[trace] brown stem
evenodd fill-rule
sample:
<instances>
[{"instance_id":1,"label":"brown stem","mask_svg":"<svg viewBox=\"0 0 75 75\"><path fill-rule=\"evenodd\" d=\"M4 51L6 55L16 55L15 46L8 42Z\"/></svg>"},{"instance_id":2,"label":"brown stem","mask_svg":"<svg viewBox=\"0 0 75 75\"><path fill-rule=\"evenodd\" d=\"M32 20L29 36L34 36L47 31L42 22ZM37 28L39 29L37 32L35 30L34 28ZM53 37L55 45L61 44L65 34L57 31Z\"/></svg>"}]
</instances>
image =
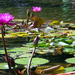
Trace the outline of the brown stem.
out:
<instances>
[{"instance_id":1,"label":"brown stem","mask_svg":"<svg viewBox=\"0 0 75 75\"><path fill-rule=\"evenodd\" d=\"M35 47L30 58L27 68L27 75L31 75L29 73L31 64L32 58L35 52L36 48L37 47Z\"/></svg>"},{"instance_id":2,"label":"brown stem","mask_svg":"<svg viewBox=\"0 0 75 75\"><path fill-rule=\"evenodd\" d=\"M28 15L26 25L25 29L26 28L28 27L29 17Z\"/></svg>"},{"instance_id":3,"label":"brown stem","mask_svg":"<svg viewBox=\"0 0 75 75\"><path fill-rule=\"evenodd\" d=\"M14 67L13 66L14 70L14 73L15 71L16 75L22 75L18 73L18 69Z\"/></svg>"},{"instance_id":4,"label":"brown stem","mask_svg":"<svg viewBox=\"0 0 75 75\"><path fill-rule=\"evenodd\" d=\"M3 46L4 46L5 54L7 61L10 73L11 73L11 68L8 58L6 47L4 37L3 31L3 27L1 27L2 36Z\"/></svg>"},{"instance_id":5,"label":"brown stem","mask_svg":"<svg viewBox=\"0 0 75 75\"><path fill-rule=\"evenodd\" d=\"M33 24L34 28L35 26L34 25L36 20L37 14L37 12L36 12Z\"/></svg>"},{"instance_id":6,"label":"brown stem","mask_svg":"<svg viewBox=\"0 0 75 75\"><path fill-rule=\"evenodd\" d=\"M39 73L42 75L42 71L43 72L49 71L50 72L55 70L61 67L61 65L57 65L50 68L44 69Z\"/></svg>"}]
</instances>

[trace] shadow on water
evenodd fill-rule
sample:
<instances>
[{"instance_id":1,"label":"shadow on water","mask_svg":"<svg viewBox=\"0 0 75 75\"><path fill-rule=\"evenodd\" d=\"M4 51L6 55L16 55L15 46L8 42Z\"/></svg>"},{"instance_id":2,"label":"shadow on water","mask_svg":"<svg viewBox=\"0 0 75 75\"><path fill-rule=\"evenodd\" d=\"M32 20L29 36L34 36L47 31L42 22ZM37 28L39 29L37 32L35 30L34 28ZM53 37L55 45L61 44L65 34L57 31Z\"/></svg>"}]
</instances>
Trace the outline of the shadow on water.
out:
<instances>
[{"instance_id":1,"label":"shadow on water","mask_svg":"<svg viewBox=\"0 0 75 75\"><path fill-rule=\"evenodd\" d=\"M51 62L55 62L59 63L57 62L61 63L65 63L65 59L73 57L75 57L71 54L64 54L64 53L61 55L53 55L50 53L46 53L48 54L36 54L37 57L48 59L50 62L51 64Z\"/></svg>"}]
</instances>

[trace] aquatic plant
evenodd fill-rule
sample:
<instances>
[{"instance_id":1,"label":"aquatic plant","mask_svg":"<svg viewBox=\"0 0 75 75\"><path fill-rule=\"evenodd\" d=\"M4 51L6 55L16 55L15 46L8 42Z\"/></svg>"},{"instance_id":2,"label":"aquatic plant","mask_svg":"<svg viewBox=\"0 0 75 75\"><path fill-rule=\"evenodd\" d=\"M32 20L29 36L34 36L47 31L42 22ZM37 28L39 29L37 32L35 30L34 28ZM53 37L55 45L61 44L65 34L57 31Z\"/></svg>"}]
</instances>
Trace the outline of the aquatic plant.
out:
<instances>
[{"instance_id":1,"label":"aquatic plant","mask_svg":"<svg viewBox=\"0 0 75 75\"><path fill-rule=\"evenodd\" d=\"M31 9L35 12L38 12L42 10L42 8L40 7L31 7L34 9Z\"/></svg>"},{"instance_id":2,"label":"aquatic plant","mask_svg":"<svg viewBox=\"0 0 75 75\"><path fill-rule=\"evenodd\" d=\"M51 21L53 22L49 25L59 25L60 24L59 21Z\"/></svg>"},{"instance_id":3,"label":"aquatic plant","mask_svg":"<svg viewBox=\"0 0 75 75\"><path fill-rule=\"evenodd\" d=\"M30 18L30 11L31 10L27 9L27 18L26 29L28 27L28 23Z\"/></svg>"},{"instance_id":4,"label":"aquatic plant","mask_svg":"<svg viewBox=\"0 0 75 75\"><path fill-rule=\"evenodd\" d=\"M11 57L10 61L10 65L13 67L15 67L15 63L13 58Z\"/></svg>"},{"instance_id":5,"label":"aquatic plant","mask_svg":"<svg viewBox=\"0 0 75 75\"><path fill-rule=\"evenodd\" d=\"M29 74L31 63L32 59L36 49L36 47L38 44L38 37L36 36L33 42L33 44L35 47L33 50L32 54L29 61L27 71L27 75L31 75Z\"/></svg>"},{"instance_id":6,"label":"aquatic plant","mask_svg":"<svg viewBox=\"0 0 75 75\"><path fill-rule=\"evenodd\" d=\"M35 18L33 23L33 27L34 26L37 16L37 12L39 12L43 9L40 7L32 7L33 9L31 10L35 12Z\"/></svg>"},{"instance_id":7,"label":"aquatic plant","mask_svg":"<svg viewBox=\"0 0 75 75\"><path fill-rule=\"evenodd\" d=\"M33 44L36 48L38 45L38 38L37 35L33 42Z\"/></svg>"},{"instance_id":8,"label":"aquatic plant","mask_svg":"<svg viewBox=\"0 0 75 75\"><path fill-rule=\"evenodd\" d=\"M4 35L3 29L5 24L8 25L16 25L13 23L9 23L15 18L13 16L8 13L4 13L3 15L1 12L0 17L0 23L2 35L2 39L5 52L5 54L9 68L10 73L11 71L11 69L10 64L8 58L7 52L5 44Z\"/></svg>"},{"instance_id":9,"label":"aquatic plant","mask_svg":"<svg viewBox=\"0 0 75 75\"><path fill-rule=\"evenodd\" d=\"M15 18L13 16L8 13L7 13L2 14L1 12L0 17L0 26L2 26L6 24L7 25L15 25L15 23L9 23Z\"/></svg>"}]
</instances>

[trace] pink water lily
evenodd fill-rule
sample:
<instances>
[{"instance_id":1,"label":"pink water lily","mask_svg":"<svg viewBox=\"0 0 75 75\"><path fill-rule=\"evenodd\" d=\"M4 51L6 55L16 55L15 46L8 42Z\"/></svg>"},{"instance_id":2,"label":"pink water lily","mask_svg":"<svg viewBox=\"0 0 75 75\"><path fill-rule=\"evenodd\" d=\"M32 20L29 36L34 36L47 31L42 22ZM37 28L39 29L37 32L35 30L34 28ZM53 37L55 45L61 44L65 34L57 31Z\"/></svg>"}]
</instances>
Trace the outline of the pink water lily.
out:
<instances>
[{"instance_id":1,"label":"pink water lily","mask_svg":"<svg viewBox=\"0 0 75 75\"><path fill-rule=\"evenodd\" d=\"M13 23L9 23L15 18L13 16L8 13L3 13L5 14L1 13L0 16L0 26L5 25L3 24L12 25L16 25Z\"/></svg>"},{"instance_id":2,"label":"pink water lily","mask_svg":"<svg viewBox=\"0 0 75 75\"><path fill-rule=\"evenodd\" d=\"M37 12L41 11L43 9L40 7L31 7L33 8L32 11Z\"/></svg>"}]
</instances>

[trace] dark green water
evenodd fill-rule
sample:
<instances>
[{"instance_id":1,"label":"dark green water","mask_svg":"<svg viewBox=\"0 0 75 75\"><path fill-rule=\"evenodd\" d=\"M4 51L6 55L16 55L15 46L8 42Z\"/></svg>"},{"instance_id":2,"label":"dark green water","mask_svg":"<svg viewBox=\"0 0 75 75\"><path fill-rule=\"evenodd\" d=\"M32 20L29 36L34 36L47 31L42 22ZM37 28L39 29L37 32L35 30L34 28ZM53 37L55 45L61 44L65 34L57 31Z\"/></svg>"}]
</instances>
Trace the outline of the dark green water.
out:
<instances>
[{"instance_id":1,"label":"dark green water","mask_svg":"<svg viewBox=\"0 0 75 75\"><path fill-rule=\"evenodd\" d=\"M73 0L66 0L67 2L66 3L64 2L65 0L0 0L0 13L4 13L8 12L14 16L15 16L15 18L21 19L19 18L23 19L26 18L26 11L27 9L31 9L33 6L37 6L42 7L42 11L38 13L38 17L41 17L46 20L57 20L61 21L62 20L66 22L75 22L75 9L74 11L73 6L71 2Z\"/></svg>"}]
</instances>

